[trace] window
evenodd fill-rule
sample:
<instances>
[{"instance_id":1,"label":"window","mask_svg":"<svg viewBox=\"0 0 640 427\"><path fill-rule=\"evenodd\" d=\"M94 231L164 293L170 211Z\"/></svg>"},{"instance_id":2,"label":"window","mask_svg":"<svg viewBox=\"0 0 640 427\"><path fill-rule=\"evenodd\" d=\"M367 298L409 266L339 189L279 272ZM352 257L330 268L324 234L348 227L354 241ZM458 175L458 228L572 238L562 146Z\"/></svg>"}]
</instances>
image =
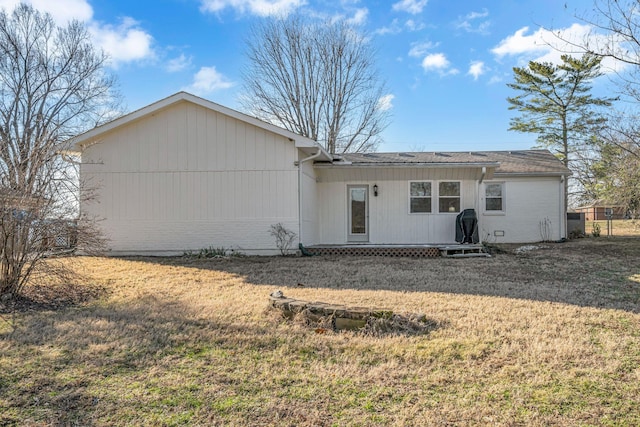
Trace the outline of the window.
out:
<instances>
[{"instance_id":1,"label":"window","mask_svg":"<svg viewBox=\"0 0 640 427\"><path fill-rule=\"evenodd\" d=\"M430 213L432 210L432 193L431 182L410 182L410 213Z\"/></svg>"},{"instance_id":2,"label":"window","mask_svg":"<svg viewBox=\"0 0 640 427\"><path fill-rule=\"evenodd\" d=\"M439 182L439 212L449 212L454 213L460 212L460 182Z\"/></svg>"},{"instance_id":3,"label":"window","mask_svg":"<svg viewBox=\"0 0 640 427\"><path fill-rule=\"evenodd\" d=\"M504 183L485 183L485 211L490 212L504 212Z\"/></svg>"}]
</instances>

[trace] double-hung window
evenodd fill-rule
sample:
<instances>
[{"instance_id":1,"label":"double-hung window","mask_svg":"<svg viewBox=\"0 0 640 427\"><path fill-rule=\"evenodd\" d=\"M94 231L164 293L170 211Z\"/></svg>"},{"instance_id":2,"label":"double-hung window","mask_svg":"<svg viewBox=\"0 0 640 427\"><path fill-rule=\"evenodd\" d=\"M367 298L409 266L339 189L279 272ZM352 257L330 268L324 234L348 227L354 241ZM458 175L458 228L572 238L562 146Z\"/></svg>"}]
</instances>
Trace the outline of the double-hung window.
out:
<instances>
[{"instance_id":1,"label":"double-hung window","mask_svg":"<svg viewBox=\"0 0 640 427\"><path fill-rule=\"evenodd\" d=\"M421 181L417 182L410 182L410 213L432 213L432 187L431 182L425 181Z\"/></svg>"},{"instance_id":2,"label":"double-hung window","mask_svg":"<svg viewBox=\"0 0 640 427\"><path fill-rule=\"evenodd\" d=\"M454 213L460 212L460 201L461 197L460 182L453 182L443 181L439 183L438 191L439 201L438 205L440 214L441 213L449 212Z\"/></svg>"},{"instance_id":3,"label":"double-hung window","mask_svg":"<svg viewBox=\"0 0 640 427\"><path fill-rule=\"evenodd\" d=\"M504 183L485 183L485 211L493 213L503 212L505 211L504 190Z\"/></svg>"}]
</instances>

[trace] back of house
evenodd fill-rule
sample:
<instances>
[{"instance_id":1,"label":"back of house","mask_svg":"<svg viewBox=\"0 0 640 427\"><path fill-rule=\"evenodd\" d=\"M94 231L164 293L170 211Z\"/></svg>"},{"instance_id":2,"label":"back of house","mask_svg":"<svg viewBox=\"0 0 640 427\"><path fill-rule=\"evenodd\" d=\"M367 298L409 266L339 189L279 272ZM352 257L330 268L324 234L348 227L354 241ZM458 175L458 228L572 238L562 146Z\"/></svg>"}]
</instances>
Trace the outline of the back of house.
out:
<instances>
[{"instance_id":1,"label":"back of house","mask_svg":"<svg viewBox=\"0 0 640 427\"><path fill-rule=\"evenodd\" d=\"M446 244L455 242L456 216L464 209L476 211L480 240L494 242L529 242L560 239L566 235L563 181L570 172L548 151L383 153L331 155L312 140L195 96L181 92L76 137L73 142L82 159L80 172L84 187L95 189L95 201L81 204L82 214L99 219L113 255L133 254L170 255L212 247L252 254L274 254L278 252L275 240L270 233L271 225L280 224L298 236L295 245L379 245Z\"/></svg>"}]
</instances>

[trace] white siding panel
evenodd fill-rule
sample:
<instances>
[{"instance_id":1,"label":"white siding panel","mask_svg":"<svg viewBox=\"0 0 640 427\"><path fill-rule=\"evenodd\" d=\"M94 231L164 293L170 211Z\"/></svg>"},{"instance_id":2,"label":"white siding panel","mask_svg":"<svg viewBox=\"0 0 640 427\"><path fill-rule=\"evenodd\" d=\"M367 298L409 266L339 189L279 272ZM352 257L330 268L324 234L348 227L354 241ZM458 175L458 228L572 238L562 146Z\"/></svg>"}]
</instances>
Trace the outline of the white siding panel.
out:
<instances>
[{"instance_id":1,"label":"white siding panel","mask_svg":"<svg viewBox=\"0 0 640 427\"><path fill-rule=\"evenodd\" d=\"M246 126L245 152L245 166L246 170L252 171L256 171L256 128L252 126Z\"/></svg>"},{"instance_id":2,"label":"white siding panel","mask_svg":"<svg viewBox=\"0 0 640 427\"><path fill-rule=\"evenodd\" d=\"M478 194L479 170L467 169L383 169L355 168L351 169L318 169L318 199L319 231L317 243L326 244L346 244L347 220L346 191L348 184L367 184L370 189L377 183L380 196L374 197L371 189L369 202L370 244L453 243L455 236L455 214L437 212L437 198L432 204L434 212L427 214L409 214L409 180L427 180L433 183L434 195L439 181L449 180L461 182L461 209L474 208L478 214L480 238L487 241L521 243L541 241L540 223L547 218L551 224L551 239L556 240L562 238L561 184L558 177L528 178L513 178L506 180L505 201L507 209L504 215L488 214L484 212L484 194ZM481 184L480 190L485 191Z\"/></svg>"},{"instance_id":3,"label":"white siding panel","mask_svg":"<svg viewBox=\"0 0 640 427\"><path fill-rule=\"evenodd\" d=\"M369 205L370 243L379 244L406 244L451 243L455 242L455 218L457 213L437 213L437 200L435 196L432 204L434 212L427 214L409 214L409 181L424 180L433 182L434 196L439 181L461 181L461 209L472 208L477 209L476 181L480 176L480 170L448 169L386 168L382 169L366 168L340 169L317 169L320 180L318 192L319 227L318 244L346 244L347 230L347 185L366 184L370 189ZM378 185L379 195L375 198L372 188L374 184Z\"/></svg>"},{"instance_id":4,"label":"white siding panel","mask_svg":"<svg viewBox=\"0 0 640 427\"><path fill-rule=\"evenodd\" d=\"M237 162L235 157L237 152L236 129L236 124L234 120L228 117L224 117L225 127L225 133L223 137L222 141L229 141L225 144L226 152L226 159L221 169L222 170L228 169L229 170L235 170Z\"/></svg>"},{"instance_id":5,"label":"white siding panel","mask_svg":"<svg viewBox=\"0 0 640 427\"><path fill-rule=\"evenodd\" d=\"M301 164L301 209L301 222L300 231L296 231L299 235L298 240L307 246L319 241L319 225L318 221L319 215L319 206L317 202L318 196L316 181L316 173L311 160Z\"/></svg>"},{"instance_id":6,"label":"white siding panel","mask_svg":"<svg viewBox=\"0 0 640 427\"><path fill-rule=\"evenodd\" d=\"M275 241L268 231L271 225L280 222L293 231L298 232L298 173L295 164L298 149L287 139L207 109L182 102L113 131L83 153L82 177L99 184L99 203L81 205L84 212L104 218L101 225L114 253L178 253L210 246L221 246L252 252L264 253L276 250Z\"/></svg>"},{"instance_id":7,"label":"white siding panel","mask_svg":"<svg viewBox=\"0 0 640 427\"><path fill-rule=\"evenodd\" d=\"M561 238L561 222L564 214L561 210L562 198L562 185L558 176L548 178L527 178L495 179L496 182L505 182L505 214L496 214L484 212L484 193L480 196L482 213L480 220L480 230L483 240L490 242L507 243L528 243L541 241L542 237L540 223L548 219L551 225L551 240L557 240Z\"/></svg>"},{"instance_id":8,"label":"white siding panel","mask_svg":"<svg viewBox=\"0 0 640 427\"><path fill-rule=\"evenodd\" d=\"M267 150L268 145L264 141L266 140L267 132L261 129L254 128L256 132L255 137L255 170L264 170L269 169L271 164L266 161L267 152L271 150Z\"/></svg>"},{"instance_id":9,"label":"white siding panel","mask_svg":"<svg viewBox=\"0 0 640 427\"><path fill-rule=\"evenodd\" d=\"M176 171L187 169L187 147L184 141L187 139L186 118L186 107L182 105L176 108L176 112L173 114L168 116L168 122L166 148L168 152L168 170Z\"/></svg>"}]
</instances>

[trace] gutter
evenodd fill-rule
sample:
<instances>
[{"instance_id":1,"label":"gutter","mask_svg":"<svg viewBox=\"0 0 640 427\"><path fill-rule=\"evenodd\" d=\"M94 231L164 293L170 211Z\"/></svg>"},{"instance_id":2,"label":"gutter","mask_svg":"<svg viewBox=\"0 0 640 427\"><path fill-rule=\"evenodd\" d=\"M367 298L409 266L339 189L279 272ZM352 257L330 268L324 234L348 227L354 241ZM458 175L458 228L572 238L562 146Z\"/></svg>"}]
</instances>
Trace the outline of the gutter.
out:
<instances>
[{"instance_id":1,"label":"gutter","mask_svg":"<svg viewBox=\"0 0 640 427\"><path fill-rule=\"evenodd\" d=\"M298 224L299 231L298 234L298 238L299 244L302 244L302 224L303 220L302 215L303 215L302 208L303 197L302 190L302 164L317 158L323 154L323 150L319 148L317 152L307 157L301 159L294 163L298 166Z\"/></svg>"},{"instance_id":2,"label":"gutter","mask_svg":"<svg viewBox=\"0 0 640 427\"><path fill-rule=\"evenodd\" d=\"M556 177L560 176L563 177L570 176L572 173L562 172L503 172L497 171L493 172L495 177Z\"/></svg>"},{"instance_id":3,"label":"gutter","mask_svg":"<svg viewBox=\"0 0 640 427\"><path fill-rule=\"evenodd\" d=\"M315 165L316 168L341 168L345 167L356 168L379 168L383 167L392 168L414 168L418 167L425 168L440 168L463 167L494 167L496 168L500 166L499 162L466 163L464 162L435 163L431 162L407 162L403 163L389 162L373 162L369 163L347 163L341 164L329 163L325 164L321 163Z\"/></svg>"}]
</instances>

